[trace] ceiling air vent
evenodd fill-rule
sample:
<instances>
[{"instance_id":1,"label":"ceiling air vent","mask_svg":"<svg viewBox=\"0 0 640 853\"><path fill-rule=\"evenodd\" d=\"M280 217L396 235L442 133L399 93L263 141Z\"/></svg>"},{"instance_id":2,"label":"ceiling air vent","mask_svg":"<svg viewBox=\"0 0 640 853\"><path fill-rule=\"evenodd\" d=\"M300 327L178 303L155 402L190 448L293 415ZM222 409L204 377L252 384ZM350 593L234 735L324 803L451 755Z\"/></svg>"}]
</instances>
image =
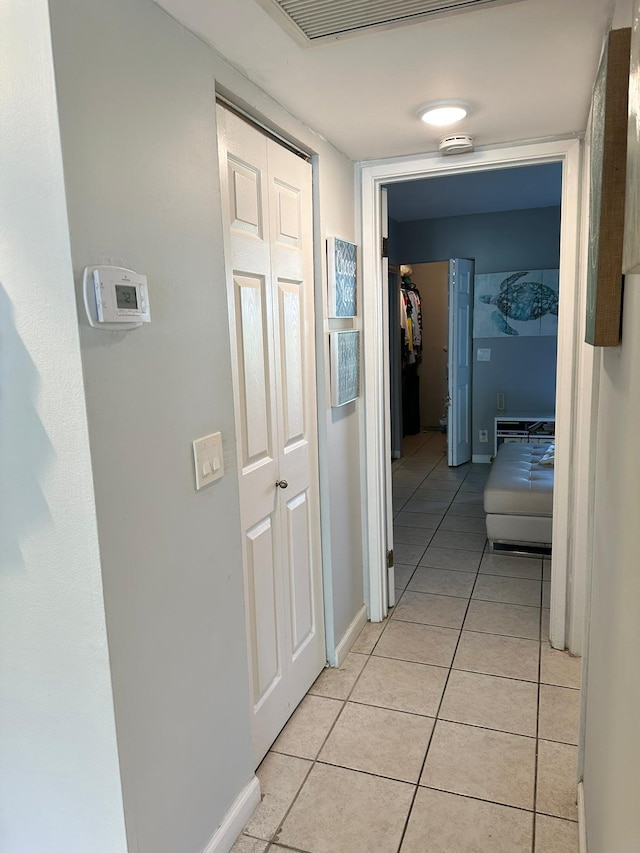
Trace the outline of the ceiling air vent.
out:
<instances>
[{"instance_id":1,"label":"ceiling air vent","mask_svg":"<svg viewBox=\"0 0 640 853\"><path fill-rule=\"evenodd\" d=\"M291 33L306 43L354 35L373 28L389 27L415 23L429 17L467 11L478 8L512 4L523 0L258 0L261 6Z\"/></svg>"}]
</instances>

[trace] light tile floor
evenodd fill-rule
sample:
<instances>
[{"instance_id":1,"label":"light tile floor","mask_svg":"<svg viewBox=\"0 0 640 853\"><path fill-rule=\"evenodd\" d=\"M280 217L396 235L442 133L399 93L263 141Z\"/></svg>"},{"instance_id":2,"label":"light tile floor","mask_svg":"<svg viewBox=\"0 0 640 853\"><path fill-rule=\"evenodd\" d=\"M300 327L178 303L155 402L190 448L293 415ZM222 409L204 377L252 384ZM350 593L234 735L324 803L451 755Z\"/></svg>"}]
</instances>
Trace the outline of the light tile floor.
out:
<instances>
[{"instance_id":1,"label":"light tile floor","mask_svg":"<svg viewBox=\"0 0 640 853\"><path fill-rule=\"evenodd\" d=\"M547 560L487 554L481 493L490 467L470 464L449 470L444 457L444 436L435 432L407 438L404 458L393 465L397 604L384 624L367 624L341 668L322 672L258 769L263 799L232 851L238 853L290 850L317 853L578 853L576 774L580 676L580 660L551 649L548 642L548 597L551 566Z\"/></svg>"}]
</instances>

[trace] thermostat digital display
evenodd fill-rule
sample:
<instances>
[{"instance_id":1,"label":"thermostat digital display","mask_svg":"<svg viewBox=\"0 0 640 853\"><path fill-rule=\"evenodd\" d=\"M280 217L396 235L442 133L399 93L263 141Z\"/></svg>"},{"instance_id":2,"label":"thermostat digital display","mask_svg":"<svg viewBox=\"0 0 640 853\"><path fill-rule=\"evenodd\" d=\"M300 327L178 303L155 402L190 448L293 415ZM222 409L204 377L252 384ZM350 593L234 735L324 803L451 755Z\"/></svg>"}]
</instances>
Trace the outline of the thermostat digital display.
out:
<instances>
[{"instance_id":1,"label":"thermostat digital display","mask_svg":"<svg viewBox=\"0 0 640 853\"><path fill-rule=\"evenodd\" d=\"M132 270L114 266L98 265L84 268L83 284L85 307L89 323L92 327L108 330L126 330L136 328L151 320L146 276L139 274Z\"/></svg>"},{"instance_id":2,"label":"thermostat digital display","mask_svg":"<svg viewBox=\"0 0 640 853\"><path fill-rule=\"evenodd\" d=\"M138 309L137 291L135 286L129 285L123 285L115 284L116 304L118 309Z\"/></svg>"}]
</instances>

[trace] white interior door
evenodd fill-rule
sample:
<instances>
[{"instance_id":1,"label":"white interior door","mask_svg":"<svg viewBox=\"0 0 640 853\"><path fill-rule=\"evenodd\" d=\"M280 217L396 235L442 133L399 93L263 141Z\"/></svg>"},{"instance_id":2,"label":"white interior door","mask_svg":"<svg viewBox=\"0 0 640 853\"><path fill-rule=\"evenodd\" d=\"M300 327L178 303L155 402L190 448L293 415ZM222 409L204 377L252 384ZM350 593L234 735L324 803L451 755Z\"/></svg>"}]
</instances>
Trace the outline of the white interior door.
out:
<instances>
[{"instance_id":1,"label":"white interior door","mask_svg":"<svg viewBox=\"0 0 640 853\"><path fill-rule=\"evenodd\" d=\"M474 262L467 259L452 259L449 263L449 322L448 377L449 408L447 425L448 435L448 466L458 466L472 459L472 405L472 330Z\"/></svg>"},{"instance_id":2,"label":"white interior door","mask_svg":"<svg viewBox=\"0 0 640 853\"><path fill-rule=\"evenodd\" d=\"M221 174L242 524L246 619L251 682L254 753L257 765L325 664L316 425L311 166L226 109L218 105Z\"/></svg>"}]
</instances>

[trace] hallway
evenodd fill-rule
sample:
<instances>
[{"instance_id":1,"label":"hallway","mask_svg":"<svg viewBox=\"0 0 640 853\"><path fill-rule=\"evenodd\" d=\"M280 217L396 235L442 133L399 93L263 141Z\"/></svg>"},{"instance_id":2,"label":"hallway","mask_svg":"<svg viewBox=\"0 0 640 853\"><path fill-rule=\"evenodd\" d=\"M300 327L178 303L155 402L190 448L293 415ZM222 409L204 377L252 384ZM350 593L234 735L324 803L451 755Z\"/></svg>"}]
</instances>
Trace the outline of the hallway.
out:
<instances>
[{"instance_id":1,"label":"hallway","mask_svg":"<svg viewBox=\"0 0 640 853\"><path fill-rule=\"evenodd\" d=\"M322 672L258 769L263 799L232 851L238 853L286 850L320 853L577 853L576 767L580 688L580 660L551 649L548 643L550 564L547 560L487 554L481 494L489 466L469 464L453 470L446 466L444 435L430 432L405 439L405 456L393 464L394 513L397 604L384 624L367 623L341 669Z\"/></svg>"}]
</instances>

